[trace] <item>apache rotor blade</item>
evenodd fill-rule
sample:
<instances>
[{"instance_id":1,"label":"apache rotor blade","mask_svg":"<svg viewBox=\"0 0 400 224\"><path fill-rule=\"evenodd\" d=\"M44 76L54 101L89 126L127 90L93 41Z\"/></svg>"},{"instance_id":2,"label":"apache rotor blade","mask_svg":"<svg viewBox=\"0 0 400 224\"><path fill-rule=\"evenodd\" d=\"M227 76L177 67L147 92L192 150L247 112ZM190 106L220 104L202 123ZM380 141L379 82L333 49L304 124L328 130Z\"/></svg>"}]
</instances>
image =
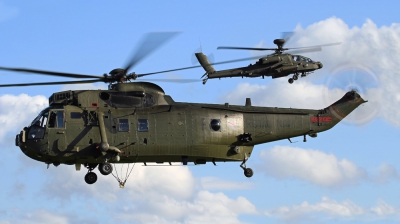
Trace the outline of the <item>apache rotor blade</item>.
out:
<instances>
[{"instance_id":1,"label":"apache rotor blade","mask_svg":"<svg viewBox=\"0 0 400 224\"><path fill-rule=\"evenodd\" d=\"M34 86L49 85L53 85L70 84L84 84L97 82L101 82L103 80L98 79L94 79L94 80L75 81L68 81L56 82L52 82L34 83L30 83L12 84L8 84L0 85L0 89L2 87L10 87L27 86Z\"/></svg>"},{"instance_id":2,"label":"apache rotor blade","mask_svg":"<svg viewBox=\"0 0 400 224\"><path fill-rule=\"evenodd\" d=\"M323 49L320 47L316 47L314 48L310 48L295 50L287 51L284 53L292 54L296 54L307 53L320 51Z\"/></svg>"},{"instance_id":3,"label":"apache rotor blade","mask_svg":"<svg viewBox=\"0 0 400 224\"><path fill-rule=\"evenodd\" d=\"M179 33L180 32L155 32L153 33L148 33L141 41L141 42L136 50L133 54L132 58L129 62L124 68L127 73L130 68L131 68L136 65L139 61L144 59L146 57L152 52L159 47L164 44L173 37Z\"/></svg>"},{"instance_id":4,"label":"apache rotor blade","mask_svg":"<svg viewBox=\"0 0 400 224\"><path fill-rule=\"evenodd\" d=\"M281 46L284 46L291 38L292 37L294 36L295 32L282 32L281 34L281 38L285 40L284 44Z\"/></svg>"},{"instance_id":5,"label":"apache rotor blade","mask_svg":"<svg viewBox=\"0 0 400 224\"><path fill-rule=\"evenodd\" d=\"M16 68L0 67L0 70L13 71L18 72L22 72L38 74L45 75L58 76L72 78L104 78L101 76L87 75L79 74L67 73L48 71L40 70L21 68Z\"/></svg>"},{"instance_id":6,"label":"apache rotor blade","mask_svg":"<svg viewBox=\"0 0 400 224\"><path fill-rule=\"evenodd\" d=\"M223 46L221 47L216 48L219 49L227 49L244 50L256 50L260 51L269 50L276 50L276 48L261 48L243 47L231 47ZM307 49L309 48L314 50L315 49L323 47L328 46L340 45L341 43L342 42L337 42L335 43L326 44L320 45L310 46L304 47L286 48L282 49L284 50L299 49Z\"/></svg>"},{"instance_id":7,"label":"apache rotor blade","mask_svg":"<svg viewBox=\"0 0 400 224\"><path fill-rule=\"evenodd\" d=\"M243 47L237 47L223 46L219 46L221 47L217 47L217 49L225 49L240 50L258 50L262 51L267 50L276 50L276 48L259 48Z\"/></svg>"},{"instance_id":8,"label":"apache rotor blade","mask_svg":"<svg viewBox=\"0 0 400 224\"><path fill-rule=\"evenodd\" d=\"M289 49L298 49L313 48L323 47L330 46L339 45L342 43L340 42L334 42L336 43L332 43L319 45L312 46L302 47L288 48Z\"/></svg>"}]
</instances>

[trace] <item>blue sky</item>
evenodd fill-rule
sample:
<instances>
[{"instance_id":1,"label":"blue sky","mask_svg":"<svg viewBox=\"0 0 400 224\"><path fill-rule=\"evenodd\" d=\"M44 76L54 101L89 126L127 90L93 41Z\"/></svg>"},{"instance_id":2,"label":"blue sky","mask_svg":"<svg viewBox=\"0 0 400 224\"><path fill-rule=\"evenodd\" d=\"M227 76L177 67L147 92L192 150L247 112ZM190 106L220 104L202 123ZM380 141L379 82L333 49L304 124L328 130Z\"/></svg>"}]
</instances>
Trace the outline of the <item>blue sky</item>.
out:
<instances>
[{"instance_id":1,"label":"blue sky","mask_svg":"<svg viewBox=\"0 0 400 224\"><path fill-rule=\"evenodd\" d=\"M292 139L295 143L280 141L257 146L247 165L256 172L250 180L244 177L238 163L182 167L143 167L138 163L124 190L119 188L117 182L110 176L101 176L96 184L90 186L84 183L84 170L76 172L74 167L63 165L46 169L46 165L25 157L14 144L14 136L35 117L47 104L47 98L54 92L70 89L106 88L106 84L10 88L0 88L0 136L3 158L0 162L5 171L1 177L2 187L0 194L0 223L109 223L118 221L124 223L194 223L215 222L242 223L352 223L357 222L380 223L398 222L400 218L399 170L397 144L400 124L398 120L400 101L398 63L400 59L400 25L398 21L399 2L334 1L330 2L312 1L281 2L265 1L198 2L178 1L152 1L147 3L78 1L34 2L0 0L0 67L22 67L85 74L101 75L124 65L144 34L153 31L181 31L179 35L138 64L133 70L137 73L146 73L192 65L192 54L201 47L204 54L214 54L215 62L257 55L248 51L216 51L219 45L273 47L272 41L280 36L282 32L297 31L286 47L307 46L342 41L340 46L327 47L305 56L323 62L324 68L290 86L285 79L239 79L209 80L205 86L200 83L184 84L158 83L175 101L190 102L244 104L246 97L251 97L254 105L318 109L323 108L340 98L348 86L357 86L368 103L354 111L354 115L332 129L303 143L301 138ZM69 80L53 77L12 73L0 71L0 83L39 82ZM200 68L191 70L162 74L151 78L200 78L205 72ZM214 66L218 70L247 65L250 61ZM365 78L374 82L365 86ZM355 83L347 83L348 76Z\"/></svg>"}]
</instances>

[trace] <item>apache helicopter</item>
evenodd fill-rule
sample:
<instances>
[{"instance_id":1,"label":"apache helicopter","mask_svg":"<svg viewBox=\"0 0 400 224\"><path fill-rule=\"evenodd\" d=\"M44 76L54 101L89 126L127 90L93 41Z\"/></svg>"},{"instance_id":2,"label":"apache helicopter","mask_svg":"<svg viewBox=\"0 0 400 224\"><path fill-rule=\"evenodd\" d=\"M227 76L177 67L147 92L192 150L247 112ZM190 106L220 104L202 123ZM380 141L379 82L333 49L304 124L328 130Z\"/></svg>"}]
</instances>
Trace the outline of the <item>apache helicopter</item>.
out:
<instances>
[{"instance_id":1,"label":"apache helicopter","mask_svg":"<svg viewBox=\"0 0 400 224\"><path fill-rule=\"evenodd\" d=\"M226 70L216 71L205 55L200 52L195 54L199 62L206 72L202 78L206 77L203 81L204 85L208 79L232 77L249 77L249 78L270 76L273 78L277 78L287 76L293 73L293 77L288 79L288 81L291 85L299 76L304 77L316 70L321 69L323 66L321 62L316 62L308 58L301 55L296 55L296 54L309 52L320 51L322 46L328 46L337 45L341 43L334 43L314 46L295 48L283 48L286 39L275 39L273 43L277 45L277 48L260 48L238 47L228 47L224 46L216 48L218 49L253 50L261 51L270 50L276 51L275 53L261 57L255 64L251 64L246 67L235 68ZM238 61L249 60L259 58L257 57L251 57L249 58L241 59L224 62L222 63L228 63ZM285 51L292 49L302 49L300 50L296 50L289 53L282 53ZM215 64L221 64L220 62Z\"/></svg>"},{"instance_id":2,"label":"apache helicopter","mask_svg":"<svg viewBox=\"0 0 400 224\"><path fill-rule=\"evenodd\" d=\"M110 175L113 171L112 163L142 163L146 166L155 163L166 163L179 162L186 166L190 163L201 164L233 161L241 162L240 166L243 170L246 177L250 177L254 174L251 168L246 167L246 162L251 155L254 145L301 136L306 140L306 135L316 138L317 134L333 127L356 108L365 102L357 92L349 91L340 99L329 106L320 110L251 106L251 98L246 98L245 105L213 104L176 102L157 85L149 82L126 82L132 79L135 73L128 73L129 69L172 36L153 33L147 37L128 65L121 69L115 69L103 76L84 75L29 69L0 67L1 70L23 72L83 79L88 78L90 80L13 84L5 84L0 87L67 84L103 82L109 83L109 90L72 90L53 93L49 98L49 106L40 112L38 116L16 136L15 143L25 155L35 160L56 166L62 164L75 165L76 170L81 170L81 163L89 170L84 178L87 184L94 184L98 178L94 170L97 166L102 175ZM126 181L117 178L122 188ZM151 48L144 46L151 44Z\"/></svg>"}]
</instances>

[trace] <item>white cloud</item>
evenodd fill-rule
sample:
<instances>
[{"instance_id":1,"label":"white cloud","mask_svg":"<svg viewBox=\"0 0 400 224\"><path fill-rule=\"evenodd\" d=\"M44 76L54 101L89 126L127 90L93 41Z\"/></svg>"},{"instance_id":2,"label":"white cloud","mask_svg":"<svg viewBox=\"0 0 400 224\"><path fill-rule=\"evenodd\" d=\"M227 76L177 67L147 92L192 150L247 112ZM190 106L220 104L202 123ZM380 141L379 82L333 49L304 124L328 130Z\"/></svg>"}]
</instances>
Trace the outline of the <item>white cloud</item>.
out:
<instances>
[{"instance_id":1,"label":"white cloud","mask_svg":"<svg viewBox=\"0 0 400 224\"><path fill-rule=\"evenodd\" d=\"M381 165L378 170L378 174L373 179L379 183L385 183L392 179L397 180L399 180L400 178L399 172L397 170L393 165L390 165L385 163Z\"/></svg>"},{"instance_id":2,"label":"white cloud","mask_svg":"<svg viewBox=\"0 0 400 224\"><path fill-rule=\"evenodd\" d=\"M96 208L93 212L101 213L103 209L113 213L112 218L117 221L128 222L165 223L196 223L228 221L230 223L240 223L238 217L243 214L258 214L256 207L244 197L231 198L223 193L212 193L202 186L195 184L203 181L194 178L188 167L179 166L163 167L142 166L137 164L127 182L124 189L120 189L116 180L111 176L102 176L95 170L98 175L98 181L92 185L87 185L84 181L85 170L76 172L73 166L62 165L56 168L52 167L48 170L43 169L47 174L47 180L39 194L50 200L58 200L62 206L67 206L73 198L77 198L88 206L100 203L105 205L102 209ZM231 187L232 182L212 178L219 184L211 188ZM122 168L118 164L117 169L120 174ZM127 163L122 170L125 174ZM95 202L90 199L96 198Z\"/></svg>"},{"instance_id":3,"label":"white cloud","mask_svg":"<svg viewBox=\"0 0 400 224\"><path fill-rule=\"evenodd\" d=\"M400 214L400 210L390 205L381 199L379 199L376 207L372 207L370 210L380 216L392 215L398 213L396 214Z\"/></svg>"},{"instance_id":4,"label":"white cloud","mask_svg":"<svg viewBox=\"0 0 400 224\"><path fill-rule=\"evenodd\" d=\"M16 95L6 95L0 96L0 126L2 127L0 130L0 140L2 140L6 135L11 133L15 136L23 127L28 126L31 122L38 114L41 110L48 106L48 99L43 96L29 96L25 94Z\"/></svg>"},{"instance_id":5,"label":"white cloud","mask_svg":"<svg viewBox=\"0 0 400 224\"><path fill-rule=\"evenodd\" d=\"M107 90L108 88L106 84L102 83L93 83L89 84L74 84L64 85L62 86L60 91L75 90Z\"/></svg>"},{"instance_id":6,"label":"white cloud","mask_svg":"<svg viewBox=\"0 0 400 224\"><path fill-rule=\"evenodd\" d=\"M300 204L289 206L283 206L266 210L264 214L270 217L275 217L284 221L297 223L302 221L313 220L324 221L333 220L337 221L346 220L355 220L359 221L362 220L366 221L387 220L385 221L394 220L399 220L400 213L400 209L393 206L381 199L379 199L376 206L372 207L365 207L358 205L349 199L339 202L328 197L324 196L321 201L313 204L305 201Z\"/></svg>"},{"instance_id":7,"label":"white cloud","mask_svg":"<svg viewBox=\"0 0 400 224\"><path fill-rule=\"evenodd\" d=\"M341 88L346 91L354 87L360 91L362 96L370 102L353 112L349 120L358 124L364 124L377 115L381 116L395 126L400 126L400 120L396 118L400 116L400 93L399 89L400 83L400 72L397 68L400 57L400 24L394 23L389 26L378 27L371 20L367 20L361 27L349 27L341 19L333 17L303 28L299 25L287 46L310 46L328 43L343 42L338 46L323 47L322 52L309 53L307 56L324 64L322 69L289 86L286 78L277 79L270 82L266 85L257 85L241 84L235 89L223 96L221 101L244 103L244 97L252 97L258 105L269 106L278 106L285 105L285 107L318 108L324 107L339 98L338 93L343 91L335 88ZM309 83L307 82L323 83L323 86ZM339 75L345 75L347 80L343 80Z\"/></svg>"},{"instance_id":8,"label":"white cloud","mask_svg":"<svg viewBox=\"0 0 400 224\"><path fill-rule=\"evenodd\" d=\"M326 107L333 103L334 101L327 104L321 96L321 93L328 91L326 87L322 85L315 85L305 82L299 82L290 86L285 79L277 79L269 85L263 85L244 83L239 84L236 89L221 96L222 100L233 104L244 105L246 96L252 99L252 105L257 106L282 107L300 108L317 109L321 109ZM334 93L336 97L335 101L343 96L345 92L336 89Z\"/></svg>"},{"instance_id":9,"label":"white cloud","mask_svg":"<svg viewBox=\"0 0 400 224\"><path fill-rule=\"evenodd\" d=\"M352 185L363 179L367 178L367 173L362 169L358 167L352 162L346 159L339 160L336 156L316 150L299 148L286 146L276 146L269 150L264 150L260 152L260 158L262 161L263 165L260 165L260 169L263 169L267 175L280 179L293 177L310 182L317 185L327 187L339 187L345 185Z\"/></svg>"},{"instance_id":10,"label":"white cloud","mask_svg":"<svg viewBox=\"0 0 400 224\"><path fill-rule=\"evenodd\" d=\"M254 184L251 182L239 182L224 180L214 177L203 177L199 179L199 183L203 189L212 190L234 190L251 189Z\"/></svg>"}]
</instances>

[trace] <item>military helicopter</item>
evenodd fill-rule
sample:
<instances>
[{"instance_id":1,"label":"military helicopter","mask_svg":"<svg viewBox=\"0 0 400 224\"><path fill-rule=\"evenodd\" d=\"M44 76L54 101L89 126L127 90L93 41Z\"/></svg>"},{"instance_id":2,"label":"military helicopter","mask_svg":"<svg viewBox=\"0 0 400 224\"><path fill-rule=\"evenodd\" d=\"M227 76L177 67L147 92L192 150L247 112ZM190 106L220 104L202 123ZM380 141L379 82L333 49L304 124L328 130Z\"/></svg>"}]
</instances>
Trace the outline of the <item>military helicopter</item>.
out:
<instances>
[{"instance_id":1,"label":"military helicopter","mask_svg":"<svg viewBox=\"0 0 400 224\"><path fill-rule=\"evenodd\" d=\"M206 77L203 81L204 85L208 79L232 77L249 77L249 78L270 76L274 78L284 77L293 74L292 78L288 78L288 82L291 84L298 79L300 74L304 77L316 70L321 69L323 66L321 62L316 62L306 57L296 54L309 52L320 51L322 46L328 46L337 45L341 43L334 43L314 46L295 48L283 48L286 39L276 39L272 42L277 45L277 48L261 48L239 47L220 46L216 49L254 50L260 51L271 50L275 51L275 53L261 57L255 64L251 64L246 67L235 68L226 70L216 71L205 55L200 52L195 54L199 62L206 72L202 78ZM259 57L250 57L252 58L240 59L238 61L255 59ZM291 49L299 49L288 53L283 52ZM228 62L234 62L235 60L233 60Z\"/></svg>"},{"instance_id":2,"label":"military helicopter","mask_svg":"<svg viewBox=\"0 0 400 224\"><path fill-rule=\"evenodd\" d=\"M113 174L113 163L142 163L146 165L177 162L183 165L228 162L241 162L240 166L247 178L253 176L253 170L245 166L255 145L300 136L306 141L306 136L317 137L317 133L329 130L360 105L366 102L356 91L349 91L342 98L325 108L318 110L251 106L251 98L246 98L245 105L216 104L176 102L157 85L149 82L127 82L140 75L128 72L135 64L174 35L153 33L147 36L128 64L123 69L113 69L108 75L98 76L46 71L41 70L0 67L1 70L32 73L83 79L89 80L12 84L4 84L0 87L69 84L83 83L104 82L109 83L108 90L72 90L53 93L49 98L49 106L41 111L36 118L16 135L15 143L26 156L49 165L57 166L61 164L75 165L76 170L80 170L82 163L88 170L84 178L87 185L97 182L97 176L94 171L97 166L102 175ZM119 183L122 188L126 181L118 178Z\"/></svg>"}]
</instances>

